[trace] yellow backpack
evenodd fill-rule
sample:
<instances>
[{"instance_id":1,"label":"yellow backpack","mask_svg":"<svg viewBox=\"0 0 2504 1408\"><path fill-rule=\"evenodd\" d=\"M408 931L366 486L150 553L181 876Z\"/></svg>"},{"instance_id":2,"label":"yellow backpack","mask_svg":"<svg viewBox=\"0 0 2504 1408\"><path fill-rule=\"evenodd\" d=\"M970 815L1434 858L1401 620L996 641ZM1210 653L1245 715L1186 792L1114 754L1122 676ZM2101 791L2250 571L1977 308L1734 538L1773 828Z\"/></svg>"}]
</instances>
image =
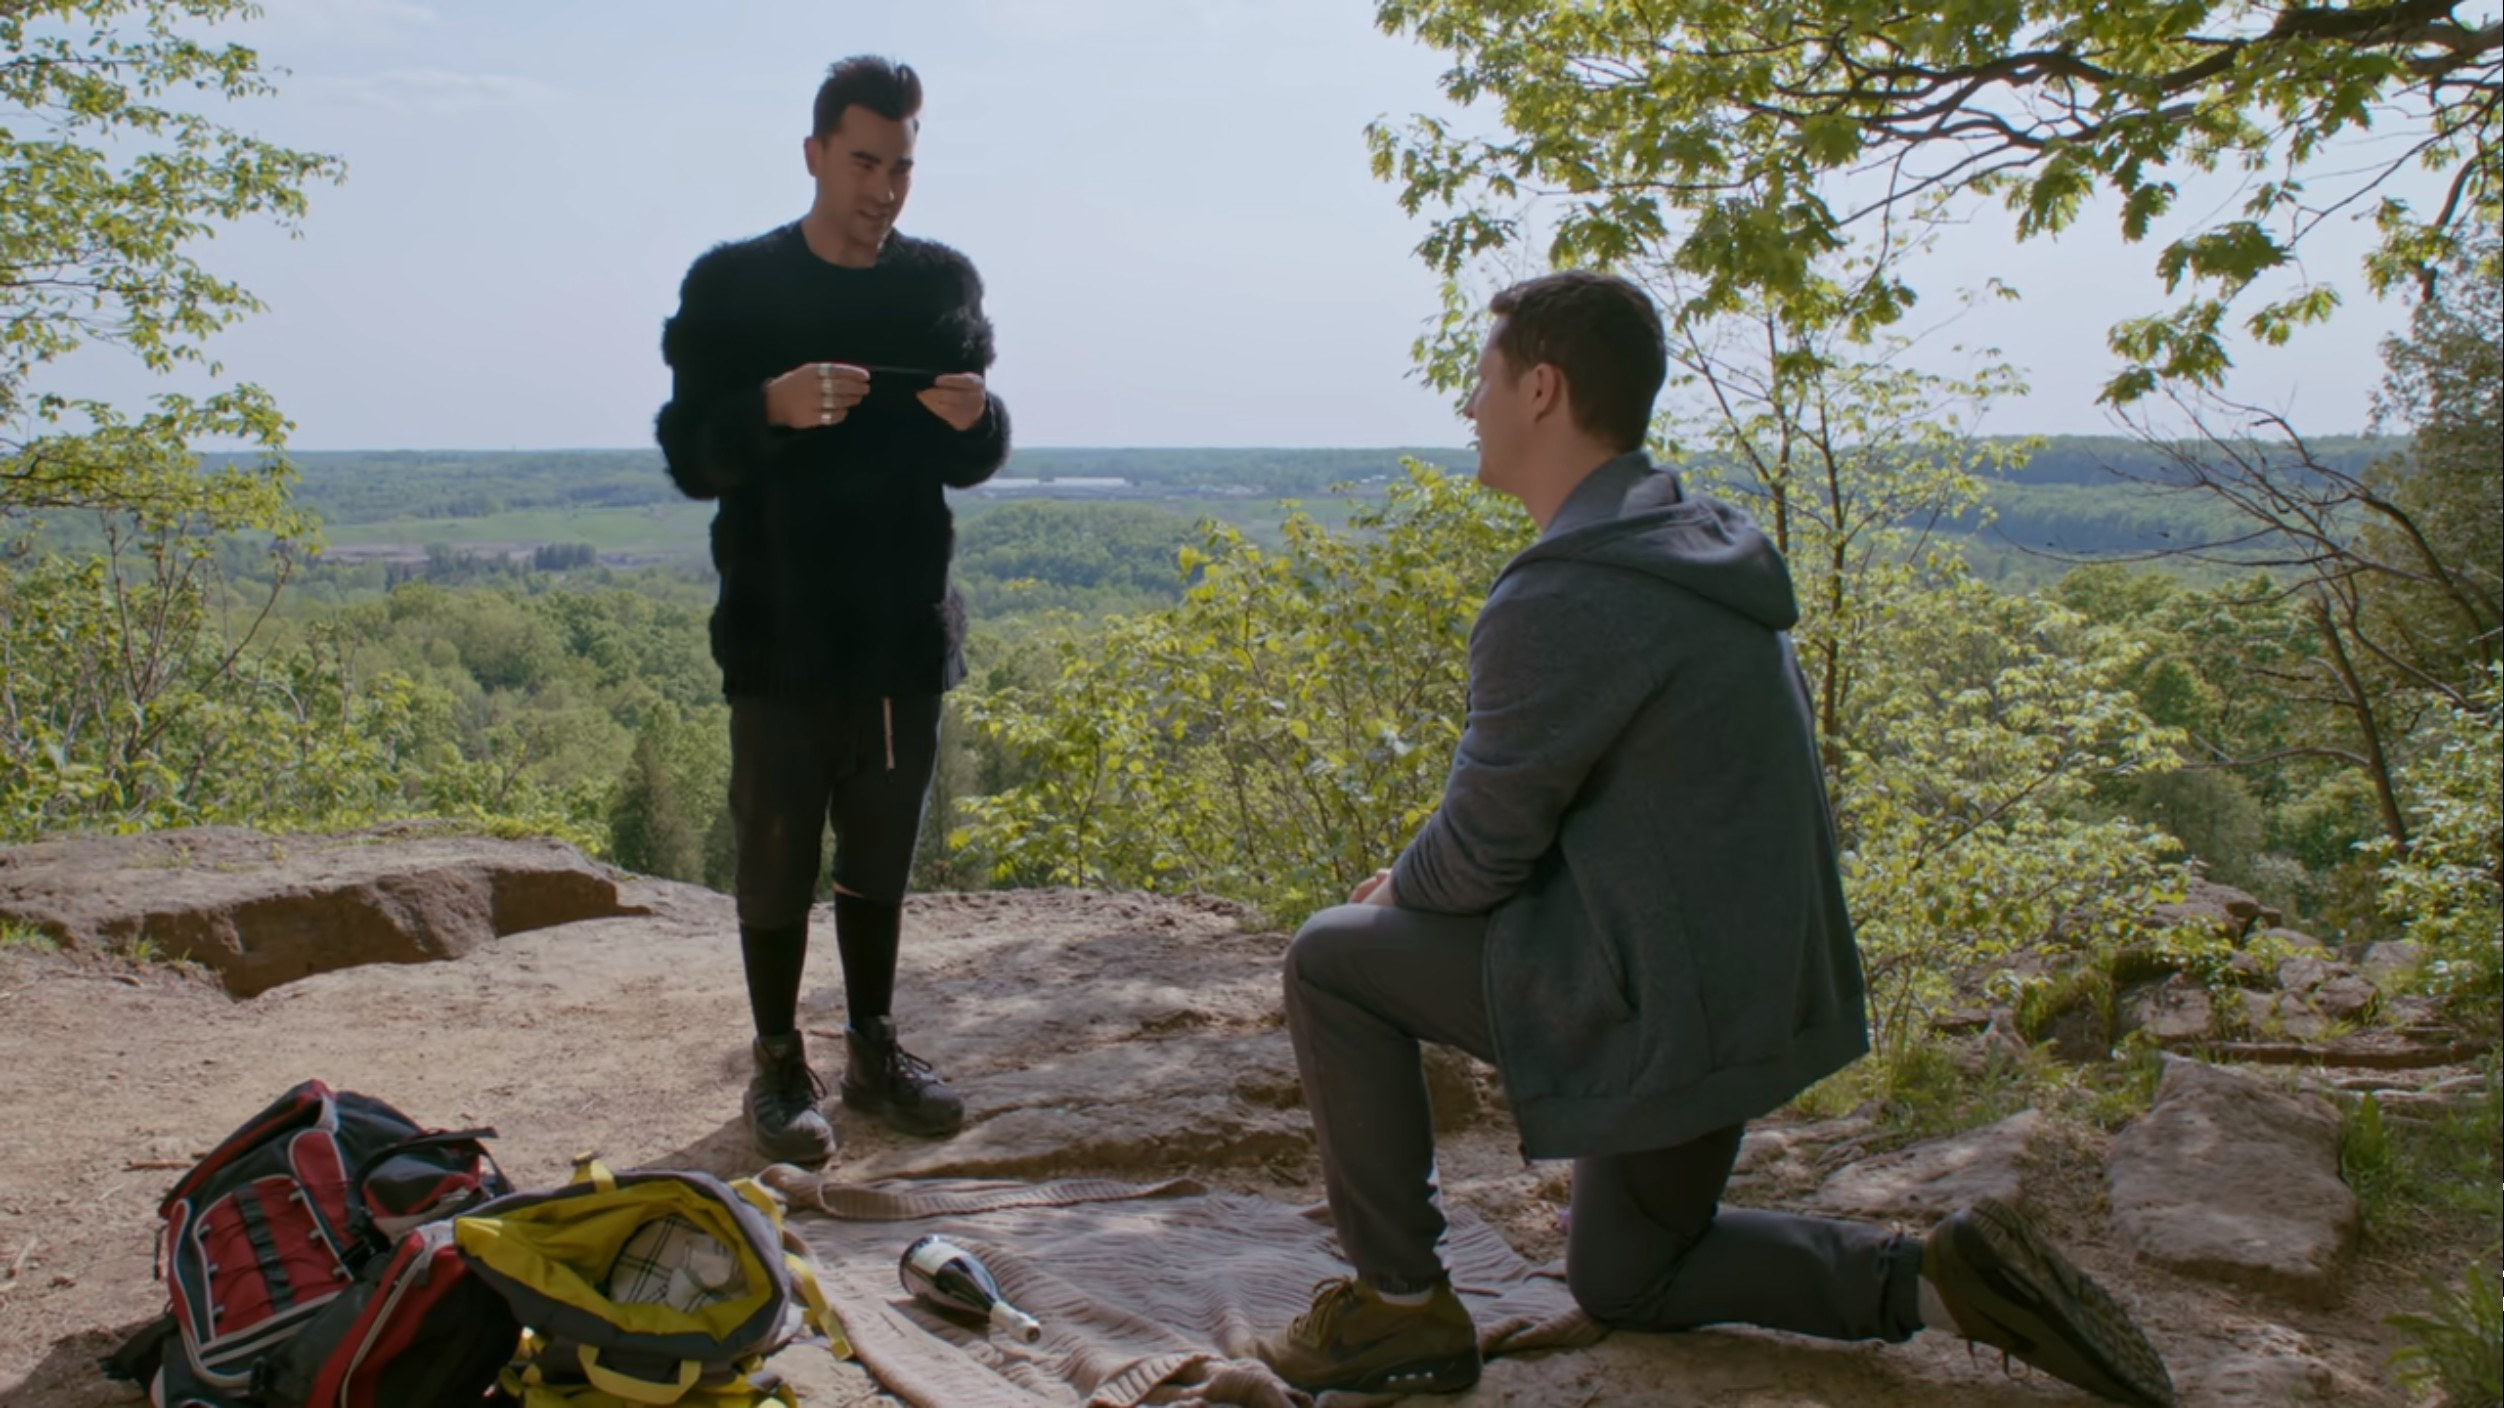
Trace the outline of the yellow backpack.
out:
<instances>
[{"instance_id":1,"label":"yellow backpack","mask_svg":"<svg viewBox=\"0 0 2504 1408\"><path fill-rule=\"evenodd\" d=\"M520 1354L503 1379L503 1388L528 1408L627 1408L631 1405L685 1405L689 1408L748 1408L773 1402L798 1407L791 1391L763 1369L764 1359L813 1329L840 1358L852 1353L802 1245L784 1232L780 1199L752 1178L726 1182L702 1173L641 1170L618 1174L586 1157L564 1188L500 1197L455 1220L455 1241L472 1269L503 1295L526 1329Z\"/></svg>"}]
</instances>

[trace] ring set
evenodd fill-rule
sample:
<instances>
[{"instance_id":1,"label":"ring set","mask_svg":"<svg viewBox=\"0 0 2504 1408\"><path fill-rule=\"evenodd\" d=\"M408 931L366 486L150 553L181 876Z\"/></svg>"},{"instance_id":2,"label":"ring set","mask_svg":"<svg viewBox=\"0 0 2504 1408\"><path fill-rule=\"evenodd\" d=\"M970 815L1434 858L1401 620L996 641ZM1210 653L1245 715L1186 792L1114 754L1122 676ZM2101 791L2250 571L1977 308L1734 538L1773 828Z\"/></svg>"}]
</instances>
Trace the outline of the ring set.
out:
<instances>
[{"instance_id":1,"label":"ring set","mask_svg":"<svg viewBox=\"0 0 2504 1408\"><path fill-rule=\"evenodd\" d=\"M840 410L836 403L835 378L831 364L821 363L816 367L820 397L820 426L830 426L836 423Z\"/></svg>"}]
</instances>

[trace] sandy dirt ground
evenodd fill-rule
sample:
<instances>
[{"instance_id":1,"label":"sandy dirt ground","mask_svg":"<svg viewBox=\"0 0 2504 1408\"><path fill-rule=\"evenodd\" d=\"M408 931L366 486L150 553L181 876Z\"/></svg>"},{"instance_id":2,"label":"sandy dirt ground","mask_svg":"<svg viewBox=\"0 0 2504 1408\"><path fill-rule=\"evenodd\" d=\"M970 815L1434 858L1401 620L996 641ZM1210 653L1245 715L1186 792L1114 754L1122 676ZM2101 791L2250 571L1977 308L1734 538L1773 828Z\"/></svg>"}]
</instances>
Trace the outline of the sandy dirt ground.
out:
<instances>
[{"instance_id":1,"label":"sandy dirt ground","mask_svg":"<svg viewBox=\"0 0 2504 1408\"><path fill-rule=\"evenodd\" d=\"M182 1168L270 1098L308 1075L388 1098L429 1124L498 1126L500 1162L522 1186L562 1182L576 1153L595 1150L613 1164L755 1172L737 1117L748 1066L745 1011L729 901L694 887L630 880L623 896L649 913L509 935L454 961L327 972L239 1002L195 970L17 950L0 953L0 1406L74 1408L136 1401L96 1373L95 1361L163 1304L151 1274L154 1204ZM898 1014L909 1041L965 1089L976 1123L946 1145L905 1141L849 1120L836 1175L1178 1176L1305 1203L1319 1195L1277 1014L1275 969L1285 935L1249 932L1224 904L1067 891L916 897L909 908ZM1902 1346L1836 1345L1738 1329L1671 1336L1616 1334L1591 1349L1495 1363L1463 1405L2058 1405L2091 1401L2040 1376L2014 1377L1941 1334ZM2143 1269L2107 1243L2094 1147L2046 1173L2047 1213L2083 1263L2140 1312L2190 1404L2398 1404L2380 1370L2390 1344L2379 1318L2402 1304L2408 1269L2366 1263L2344 1304L2305 1311ZM1503 1113L1489 1107L1443 1139L1444 1182L1535 1260L1560 1255L1564 1168L1523 1165ZM778 1364L817 1406L890 1402L856 1366L795 1350ZM830 944L821 938L803 1025L831 1035L843 1021ZM836 1042L821 1041L818 1066L836 1072Z\"/></svg>"}]
</instances>

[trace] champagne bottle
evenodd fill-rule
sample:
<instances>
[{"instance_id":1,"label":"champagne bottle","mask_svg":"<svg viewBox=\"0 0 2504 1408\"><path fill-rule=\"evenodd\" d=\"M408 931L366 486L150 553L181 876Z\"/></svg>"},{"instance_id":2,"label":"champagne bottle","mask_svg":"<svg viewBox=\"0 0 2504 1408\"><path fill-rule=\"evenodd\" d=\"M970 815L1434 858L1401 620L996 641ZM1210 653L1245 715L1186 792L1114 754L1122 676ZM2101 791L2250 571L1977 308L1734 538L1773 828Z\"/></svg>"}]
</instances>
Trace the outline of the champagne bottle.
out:
<instances>
[{"instance_id":1,"label":"champagne bottle","mask_svg":"<svg viewBox=\"0 0 2504 1408\"><path fill-rule=\"evenodd\" d=\"M1029 1344L1041 1339L1041 1324L1004 1300L991 1270L974 1254L934 1233L918 1239L905 1251L898 1269L903 1288L917 1299L940 1310L985 1318Z\"/></svg>"}]
</instances>

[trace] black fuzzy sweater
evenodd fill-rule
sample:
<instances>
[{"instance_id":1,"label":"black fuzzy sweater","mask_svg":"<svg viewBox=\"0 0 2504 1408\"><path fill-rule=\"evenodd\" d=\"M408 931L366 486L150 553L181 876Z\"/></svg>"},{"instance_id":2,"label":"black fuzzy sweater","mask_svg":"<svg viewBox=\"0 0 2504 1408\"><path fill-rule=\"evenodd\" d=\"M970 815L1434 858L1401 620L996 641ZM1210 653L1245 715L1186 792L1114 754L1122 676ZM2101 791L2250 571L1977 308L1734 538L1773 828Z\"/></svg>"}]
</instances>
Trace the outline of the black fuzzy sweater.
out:
<instances>
[{"instance_id":1,"label":"black fuzzy sweater","mask_svg":"<svg viewBox=\"0 0 2504 1408\"><path fill-rule=\"evenodd\" d=\"M980 278L964 255L933 242L892 235L872 267L838 267L811 253L796 223L704 253L689 269L662 341L674 388L656 423L669 472L686 495L719 501L710 543L721 586L710 637L729 697L827 692L893 695L942 693L962 678L963 607L948 578L954 531L943 487L970 487L993 475L1008 454L1009 416L995 396L975 426L960 433L934 415L909 391L878 387L837 426L788 432L765 421L763 383L802 364L821 361L980 373L994 360L992 330L982 311Z\"/></svg>"}]
</instances>

